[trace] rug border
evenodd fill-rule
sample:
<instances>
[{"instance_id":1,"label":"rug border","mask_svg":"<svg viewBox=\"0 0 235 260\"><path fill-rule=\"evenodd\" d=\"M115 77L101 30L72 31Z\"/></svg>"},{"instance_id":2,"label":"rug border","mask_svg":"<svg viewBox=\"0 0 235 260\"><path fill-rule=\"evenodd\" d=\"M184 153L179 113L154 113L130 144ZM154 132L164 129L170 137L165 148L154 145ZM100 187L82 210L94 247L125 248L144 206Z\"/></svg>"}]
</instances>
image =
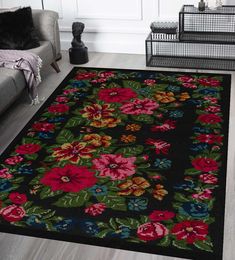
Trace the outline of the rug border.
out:
<instances>
[{"instance_id":1,"label":"rug border","mask_svg":"<svg viewBox=\"0 0 235 260\"><path fill-rule=\"evenodd\" d=\"M24 134L32 123L34 121L41 116L41 112L47 107L54 98L55 95L66 85L67 81L73 77L78 69L114 70L155 72L173 74L184 74L214 75L223 76L223 86L226 87L226 84L229 84L229 90L226 94L224 89L222 93L226 103L223 108L224 116L223 131L224 129L224 137L223 156L221 169L222 175L220 182L223 186L218 191L216 203L214 208L217 208L216 217L217 226L222 231L218 237L216 252L209 256L202 252L193 252L193 259L190 251L185 251L177 249L165 248L156 246L154 249L150 246L131 243L124 241L118 241L118 246L116 240L103 240L98 238L90 237L77 236L65 233L61 234L53 231L43 231L35 229L29 229L20 227L0 225L0 232L9 233L11 234L28 236L38 238L50 239L68 242L72 242L82 244L112 248L124 250L135 251L160 255L178 257L200 260L204 257L208 260L221 260L223 252L224 232L225 207L226 197L226 180L228 152L229 126L231 86L231 74L213 73L194 72L174 71L167 71L143 69L132 69L114 68L92 67L74 66L71 70L54 91L50 95L42 105L29 120L17 135L10 143L0 156L0 161L4 160L7 154ZM221 208L221 202L223 206Z\"/></svg>"}]
</instances>

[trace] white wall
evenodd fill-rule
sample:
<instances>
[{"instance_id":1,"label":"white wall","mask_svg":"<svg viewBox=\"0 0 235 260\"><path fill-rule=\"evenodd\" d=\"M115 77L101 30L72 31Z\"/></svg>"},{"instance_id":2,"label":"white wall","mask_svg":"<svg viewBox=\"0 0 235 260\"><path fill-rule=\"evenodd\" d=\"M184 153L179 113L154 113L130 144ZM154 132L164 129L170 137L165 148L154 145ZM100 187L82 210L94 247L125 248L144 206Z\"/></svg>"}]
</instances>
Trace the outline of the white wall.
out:
<instances>
[{"instance_id":1,"label":"white wall","mask_svg":"<svg viewBox=\"0 0 235 260\"><path fill-rule=\"evenodd\" d=\"M85 32L83 35L83 40L88 47L90 51L106 52L141 53L145 53L145 39L150 31L149 26L152 21L156 20L160 20L164 21L169 20L178 20L178 13L183 4L192 4L197 5L199 0L44 0L45 9L51 9L59 12L60 18L59 22L61 34L62 49L69 49L72 38L71 27L73 22L79 21L85 23ZM34 8L41 8L41 0L0 0L0 7L26 6L30 5ZM223 3L226 4L235 5L235 0L224 0ZM216 0L208 0L210 6Z\"/></svg>"}]
</instances>

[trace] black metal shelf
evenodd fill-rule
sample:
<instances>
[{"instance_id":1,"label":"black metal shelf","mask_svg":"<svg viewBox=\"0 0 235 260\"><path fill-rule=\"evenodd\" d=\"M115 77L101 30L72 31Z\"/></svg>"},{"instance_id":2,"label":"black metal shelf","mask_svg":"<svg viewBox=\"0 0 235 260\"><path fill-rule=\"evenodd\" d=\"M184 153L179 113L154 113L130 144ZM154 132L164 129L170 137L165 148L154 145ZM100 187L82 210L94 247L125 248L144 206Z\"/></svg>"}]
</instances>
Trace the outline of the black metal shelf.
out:
<instances>
[{"instance_id":1,"label":"black metal shelf","mask_svg":"<svg viewBox=\"0 0 235 260\"><path fill-rule=\"evenodd\" d=\"M168 56L170 57L164 56L152 56L147 62L147 66L152 67L166 67L177 68L198 69L212 70L231 71L235 71L235 60L228 60L208 59L204 59L185 57L176 57Z\"/></svg>"},{"instance_id":2,"label":"black metal shelf","mask_svg":"<svg viewBox=\"0 0 235 260\"><path fill-rule=\"evenodd\" d=\"M179 33L170 34L166 33L150 33L146 41L146 66L186 68L235 71L235 6L223 6L219 9L207 9L204 11L200 11L195 7L191 5L184 5L179 14Z\"/></svg>"}]
</instances>

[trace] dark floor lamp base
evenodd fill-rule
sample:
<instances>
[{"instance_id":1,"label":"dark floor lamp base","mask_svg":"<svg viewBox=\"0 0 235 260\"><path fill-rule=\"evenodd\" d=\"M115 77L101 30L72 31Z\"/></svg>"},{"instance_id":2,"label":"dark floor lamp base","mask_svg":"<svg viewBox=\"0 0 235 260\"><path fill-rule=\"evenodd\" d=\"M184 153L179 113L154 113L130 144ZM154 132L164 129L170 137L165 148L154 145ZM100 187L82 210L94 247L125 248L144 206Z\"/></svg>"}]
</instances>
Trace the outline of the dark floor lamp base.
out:
<instances>
[{"instance_id":1,"label":"dark floor lamp base","mask_svg":"<svg viewBox=\"0 0 235 260\"><path fill-rule=\"evenodd\" d=\"M73 64L84 64L88 62L89 61L88 56L88 48L86 47L82 48L70 48L69 51L70 63Z\"/></svg>"}]
</instances>

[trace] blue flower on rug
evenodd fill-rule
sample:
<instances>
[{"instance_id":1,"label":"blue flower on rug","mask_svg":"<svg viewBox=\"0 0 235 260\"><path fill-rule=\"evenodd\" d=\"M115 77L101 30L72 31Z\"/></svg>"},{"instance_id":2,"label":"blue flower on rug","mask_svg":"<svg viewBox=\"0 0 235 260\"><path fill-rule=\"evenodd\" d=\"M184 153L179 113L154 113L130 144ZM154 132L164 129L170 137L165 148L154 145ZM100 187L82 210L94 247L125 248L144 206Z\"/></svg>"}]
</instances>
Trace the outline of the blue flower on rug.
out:
<instances>
[{"instance_id":1,"label":"blue flower on rug","mask_svg":"<svg viewBox=\"0 0 235 260\"><path fill-rule=\"evenodd\" d=\"M181 208L179 208L179 214L189 216L200 219L205 217L208 216L208 208L207 204L202 203L198 202L187 202L183 204Z\"/></svg>"},{"instance_id":2,"label":"blue flower on rug","mask_svg":"<svg viewBox=\"0 0 235 260\"><path fill-rule=\"evenodd\" d=\"M136 198L138 199L130 199L128 203L128 209L134 211L141 211L146 209L148 204L148 200L146 199L142 199Z\"/></svg>"}]
</instances>

